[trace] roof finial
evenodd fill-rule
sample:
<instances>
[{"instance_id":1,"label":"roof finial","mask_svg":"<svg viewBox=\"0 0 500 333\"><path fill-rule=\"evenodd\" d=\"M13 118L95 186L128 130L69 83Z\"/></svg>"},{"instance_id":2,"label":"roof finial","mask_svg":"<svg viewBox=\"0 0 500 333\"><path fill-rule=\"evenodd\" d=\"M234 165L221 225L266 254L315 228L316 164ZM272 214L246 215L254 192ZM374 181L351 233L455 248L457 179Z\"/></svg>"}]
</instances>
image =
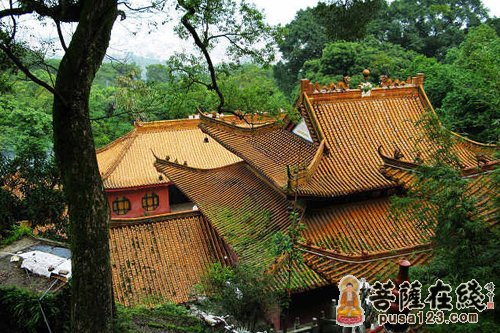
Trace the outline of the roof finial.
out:
<instances>
[{"instance_id":1,"label":"roof finial","mask_svg":"<svg viewBox=\"0 0 500 333\"><path fill-rule=\"evenodd\" d=\"M362 73L364 77L365 82L367 82L369 78L370 72L371 71L367 68L363 70Z\"/></svg>"}]
</instances>

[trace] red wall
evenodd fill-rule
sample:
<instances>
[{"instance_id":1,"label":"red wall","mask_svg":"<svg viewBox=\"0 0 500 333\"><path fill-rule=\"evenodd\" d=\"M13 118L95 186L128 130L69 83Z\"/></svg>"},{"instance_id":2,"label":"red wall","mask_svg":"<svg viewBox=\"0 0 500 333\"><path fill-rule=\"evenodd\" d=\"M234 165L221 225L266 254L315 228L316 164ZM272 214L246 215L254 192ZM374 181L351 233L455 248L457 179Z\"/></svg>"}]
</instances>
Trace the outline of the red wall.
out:
<instances>
[{"instance_id":1,"label":"red wall","mask_svg":"<svg viewBox=\"0 0 500 333\"><path fill-rule=\"evenodd\" d=\"M159 186L155 186L138 188L128 189L106 190L107 198L111 213L111 218L129 218L149 216L153 216L170 212L168 186L164 185ZM123 196L130 200L131 205L131 209L127 214L121 215L115 214L112 209L112 203L116 198ZM142 207L142 199L145 194L151 192L155 192L159 197L159 206L153 211L145 211Z\"/></svg>"}]
</instances>

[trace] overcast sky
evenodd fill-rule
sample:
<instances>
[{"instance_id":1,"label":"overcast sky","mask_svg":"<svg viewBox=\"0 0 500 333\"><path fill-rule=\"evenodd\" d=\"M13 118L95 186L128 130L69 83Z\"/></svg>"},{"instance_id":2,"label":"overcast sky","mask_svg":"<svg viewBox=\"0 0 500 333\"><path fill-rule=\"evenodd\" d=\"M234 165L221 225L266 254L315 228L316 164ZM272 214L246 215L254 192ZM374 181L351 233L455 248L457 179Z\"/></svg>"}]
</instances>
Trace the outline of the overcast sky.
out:
<instances>
[{"instance_id":1,"label":"overcast sky","mask_svg":"<svg viewBox=\"0 0 500 333\"><path fill-rule=\"evenodd\" d=\"M117 20L113 29L111 41L108 54L123 59L128 52L142 57L151 58L160 61L164 61L175 52L179 52L192 49L194 44L190 41L183 41L176 37L173 31L173 23L162 24L156 29L152 29L144 22L151 22L151 20L129 17L123 21ZM319 0L249 0L256 4L258 8L263 10L269 24L274 25L279 23L284 24L292 21L297 11L317 4ZM56 29L52 23L42 26L33 18L29 18L23 34L34 45L49 34L54 42L54 48L59 48ZM500 0L483 0L484 5L490 10L490 15L500 17ZM74 27L66 25L65 32L69 35ZM4 0L0 0L1 7L5 7L8 3ZM148 2L148 0L135 0L134 2ZM62 55L60 51L55 51L56 55ZM215 58L220 58L216 53Z\"/></svg>"},{"instance_id":2,"label":"overcast sky","mask_svg":"<svg viewBox=\"0 0 500 333\"><path fill-rule=\"evenodd\" d=\"M131 35L130 27L134 26L128 19L124 21L116 23L113 31L111 43L108 53L115 56L122 56L128 52L144 57L157 59L163 61L176 52L192 48L192 42L187 42L179 40L174 34L172 30L172 24L167 24L150 33L148 28L143 26L135 31L137 35ZM285 24L293 20L295 14L298 10L313 6L319 1L317 0L253 0L257 7L265 12L268 23L274 25L279 23ZM490 15L495 16L500 16L500 0L483 0L483 2L490 11Z\"/></svg>"}]
</instances>

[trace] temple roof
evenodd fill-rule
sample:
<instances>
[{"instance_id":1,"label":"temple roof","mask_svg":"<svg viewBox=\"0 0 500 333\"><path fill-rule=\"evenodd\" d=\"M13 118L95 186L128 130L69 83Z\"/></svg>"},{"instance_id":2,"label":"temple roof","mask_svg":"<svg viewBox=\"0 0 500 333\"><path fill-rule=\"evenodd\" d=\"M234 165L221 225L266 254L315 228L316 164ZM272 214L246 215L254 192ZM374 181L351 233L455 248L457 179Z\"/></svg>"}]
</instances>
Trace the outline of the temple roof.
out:
<instances>
[{"instance_id":1,"label":"temple roof","mask_svg":"<svg viewBox=\"0 0 500 333\"><path fill-rule=\"evenodd\" d=\"M140 124L136 124L133 130L126 135L118 139L106 146L97 150L97 157L100 171L105 188L109 189L134 187L168 183L170 179L163 177L159 179L159 174L153 166L154 160L151 150L163 157L170 156L177 158L181 162L188 160L194 166L204 168L215 168L239 162L239 158L225 149L214 140L205 141L206 135L198 129L199 119L182 120L160 121Z\"/></svg>"},{"instance_id":2,"label":"temple roof","mask_svg":"<svg viewBox=\"0 0 500 333\"><path fill-rule=\"evenodd\" d=\"M390 217L390 199L386 197L343 204L337 204L326 207L311 209L307 209L302 220L306 227L304 233L306 246L312 250L319 250L323 252L330 252L332 256L352 260L357 258L378 257L392 253L401 252L428 245L432 233L416 225L417 221L412 220L410 216L403 216L396 221Z\"/></svg>"},{"instance_id":3,"label":"temple roof","mask_svg":"<svg viewBox=\"0 0 500 333\"><path fill-rule=\"evenodd\" d=\"M498 192L498 182L494 176L495 168L498 168L499 161L491 161L474 167L465 168L461 170L461 176L468 181L466 190L468 195L472 197L476 200L477 212L485 222L494 227L500 222L499 215L500 210L497 204L499 195ZM384 163L380 168L380 172L388 179L397 183L407 189L412 187L417 178L419 164L405 161L397 160L383 154L382 149L379 152Z\"/></svg>"},{"instance_id":4,"label":"temple roof","mask_svg":"<svg viewBox=\"0 0 500 333\"><path fill-rule=\"evenodd\" d=\"M159 171L165 173L199 208L241 260L251 264L263 265L271 270L278 282L287 280L285 264L286 259L276 258L272 250L272 236L278 231L285 231L289 224L289 202L282 193L277 191L263 178L256 177L250 168L243 162L212 170L203 170L158 159L155 165ZM389 218L389 198L383 198L345 204L337 204L322 208L306 209L301 221L307 226L303 233L304 241L299 247L304 253L305 263L295 263L292 272L292 290L302 291L327 285L329 281L323 270L315 266L318 261L336 260L343 263L343 270L337 274L348 274L351 268L344 260L349 260L353 265L367 268L360 270L361 276L370 275L369 269L372 265L364 265L364 261L369 260L376 262L393 260L395 256L407 258L414 251L428 252L430 232L420 229L408 218L393 223ZM394 270L398 269L395 263Z\"/></svg>"},{"instance_id":5,"label":"temple roof","mask_svg":"<svg viewBox=\"0 0 500 333\"><path fill-rule=\"evenodd\" d=\"M311 143L283 128L277 124L273 126L260 127L253 129L242 129L228 123L208 118L202 116L202 121L199 126L202 131L208 134L230 151L239 157L243 159L279 188L282 189L286 188L288 182L287 169L287 165L295 165L299 163L310 163L316 154L317 148Z\"/></svg>"},{"instance_id":6,"label":"temple roof","mask_svg":"<svg viewBox=\"0 0 500 333\"><path fill-rule=\"evenodd\" d=\"M261 129L248 130L244 133L215 120L203 119L199 127L225 147L244 160L263 176L269 179L279 188L285 189L288 180L294 177L296 171L297 185L288 183L288 193L292 184L300 196L321 197L329 198L391 188L397 185L383 176L379 171L381 161L376 149L381 145L404 156L420 156L425 160L438 146L427 136L425 128L417 124L427 112L434 112L419 81L415 79L414 83L392 88L374 88L369 97L362 97L359 88L343 92L335 91L322 93L314 90L307 80L302 83L302 94L299 102L302 113L314 143L309 142L278 126ZM494 146L481 144L453 134L456 142L454 149L460 158L465 169L477 165L477 156L482 156L491 162ZM291 173L287 166L292 167Z\"/></svg>"},{"instance_id":7,"label":"temple roof","mask_svg":"<svg viewBox=\"0 0 500 333\"><path fill-rule=\"evenodd\" d=\"M417 250L410 253L402 254L397 254L390 256L380 257L354 262L343 261L329 255L312 253L308 252L304 253L304 257L305 263L331 284L338 284L341 278L349 274L355 275L360 278L364 278L371 283L375 281L385 281L396 274L399 266L398 263L402 259L410 261L412 266L417 266L426 263L431 257L430 251L426 250Z\"/></svg>"},{"instance_id":8,"label":"temple roof","mask_svg":"<svg viewBox=\"0 0 500 333\"><path fill-rule=\"evenodd\" d=\"M143 304L150 306L170 301L177 303L182 303L192 300L192 287L199 282L211 263L218 262L229 264L231 256L223 241L198 211L180 214L172 215L150 221L146 220L137 223L111 227L110 232L110 249L115 300L126 306Z\"/></svg>"},{"instance_id":9,"label":"temple roof","mask_svg":"<svg viewBox=\"0 0 500 333\"><path fill-rule=\"evenodd\" d=\"M272 236L279 231L285 231L289 225L289 202L283 194L273 189L263 180L258 178L243 162L211 170L197 169L163 160L157 159L155 167L170 178L181 191L191 199L219 233L231 247L239 258L247 263L261 265L266 267L272 263L274 259L272 244Z\"/></svg>"}]
</instances>

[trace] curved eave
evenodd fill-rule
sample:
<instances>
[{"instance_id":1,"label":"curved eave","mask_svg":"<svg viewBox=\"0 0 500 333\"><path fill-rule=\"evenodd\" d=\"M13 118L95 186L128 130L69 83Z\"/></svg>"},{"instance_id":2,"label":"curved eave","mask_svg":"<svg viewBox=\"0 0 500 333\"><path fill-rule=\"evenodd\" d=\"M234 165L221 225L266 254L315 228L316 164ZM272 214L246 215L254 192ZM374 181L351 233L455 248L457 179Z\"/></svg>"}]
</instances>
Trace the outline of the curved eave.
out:
<instances>
[{"instance_id":1,"label":"curved eave","mask_svg":"<svg viewBox=\"0 0 500 333\"><path fill-rule=\"evenodd\" d=\"M267 131L283 127L283 125L277 121L261 123L256 123L256 124L242 120L247 126L242 126L235 123L229 123L221 119L226 119L224 118L217 118L209 117L199 110L197 111L200 116L201 123L204 122L208 122L214 124L219 127L225 129L229 131L236 131L237 133L250 135ZM239 119L235 115L232 119Z\"/></svg>"}]
</instances>

